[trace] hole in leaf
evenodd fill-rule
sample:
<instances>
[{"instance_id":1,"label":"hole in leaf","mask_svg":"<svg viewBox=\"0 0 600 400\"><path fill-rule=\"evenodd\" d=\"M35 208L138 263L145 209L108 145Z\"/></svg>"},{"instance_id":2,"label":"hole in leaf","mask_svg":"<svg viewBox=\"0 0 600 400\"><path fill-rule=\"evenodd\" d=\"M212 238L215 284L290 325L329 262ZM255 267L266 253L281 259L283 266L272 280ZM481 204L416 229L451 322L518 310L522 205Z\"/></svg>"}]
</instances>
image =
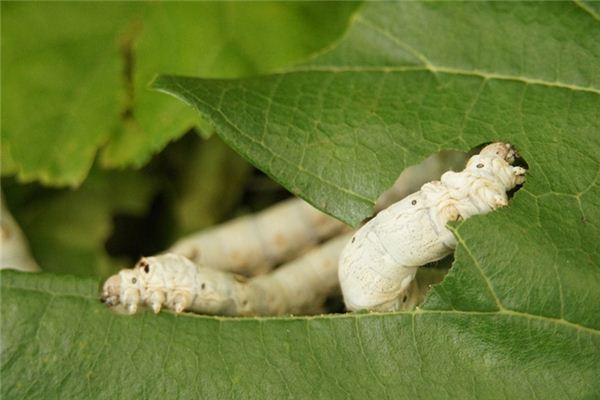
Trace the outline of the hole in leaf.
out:
<instances>
[{"instance_id":1,"label":"hole in leaf","mask_svg":"<svg viewBox=\"0 0 600 400\"><path fill-rule=\"evenodd\" d=\"M479 145L472 149L467 153L455 151L441 151L430 156L418 164L406 168L397 179L392 187L381 195L376 202L375 209L376 213L388 207L409 195L418 191L426 183L439 180L444 173L451 170L457 172L463 171L470 157L480 152L490 142ZM452 265L454 260L453 254L442 259L423 266L418 269L415 279L417 290L416 299L412 299L407 303L422 304L430 288L434 285L442 282ZM513 166L528 169L528 165L524 159L517 154ZM509 200L523 185L518 185L507 193ZM409 296L404 295L401 299L403 303L407 302ZM484 163L478 163L476 168L484 168ZM414 205L418 202L414 200L410 203Z\"/></svg>"}]
</instances>

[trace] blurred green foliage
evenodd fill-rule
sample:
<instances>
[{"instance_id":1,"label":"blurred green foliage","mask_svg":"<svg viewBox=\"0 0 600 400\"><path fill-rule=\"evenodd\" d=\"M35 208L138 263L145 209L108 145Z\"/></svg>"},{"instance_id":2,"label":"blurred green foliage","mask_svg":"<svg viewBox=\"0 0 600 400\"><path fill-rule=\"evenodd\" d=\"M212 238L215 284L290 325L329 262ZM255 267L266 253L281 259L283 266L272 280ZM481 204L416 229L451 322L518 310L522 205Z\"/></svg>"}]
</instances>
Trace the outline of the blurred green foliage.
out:
<instances>
[{"instance_id":1,"label":"blurred green foliage","mask_svg":"<svg viewBox=\"0 0 600 400\"><path fill-rule=\"evenodd\" d=\"M78 190L66 190L46 189L36 185L21 186L12 181L6 182L3 189L8 195L9 204L28 238L35 257L46 271L75 273L81 275L107 276L117 267L125 267L123 259L113 260L105 250L104 244L112 233L112 217L117 214L125 214L140 217L149 211L150 202L159 188L159 181L150 175L133 171L109 172L94 169L88 178Z\"/></svg>"},{"instance_id":2,"label":"blurred green foliage","mask_svg":"<svg viewBox=\"0 0 600 400\"><path fill-rule=\"evenodd\" d=\"M2 3L2 162L3 190L10 208L31 242L32 251L44 270L88 275L105 276L141 255L162 250L180 235L206 227L253 207L242 202L247 201L267 204L282 196L280 187L258 198L251 186L263 180L250 165L215 137L211 138L212 128L188 107L176 100L147 89L148 83L158 72L209 77L241 77L275 70L301 60L340 37L358 3L243 2L203 3L103 3ZM42 186L72 186L78 189L49 189ZM169 142L180 138L164 150Z\"/></svg>"},{"instance_id":3,"label":"blurred green foliage","mask_svg":"<svg viewBox=\"0 0 600 400\"><path fill-rule=\"evenodd\" d=\"M172 99L146 89L149 82L157 73L212 77L235 77L264 72L290 64L325 46L341 34L356 3L223 3L67 2L25 3L2 3L2 139L2 174L16 174L24 181L38 180L51 185L77 185L84 179L99 148L103 165L117 167L143 165L169 142L195 126L207 128L189 108Z\"/></svg>"}]
</instances>

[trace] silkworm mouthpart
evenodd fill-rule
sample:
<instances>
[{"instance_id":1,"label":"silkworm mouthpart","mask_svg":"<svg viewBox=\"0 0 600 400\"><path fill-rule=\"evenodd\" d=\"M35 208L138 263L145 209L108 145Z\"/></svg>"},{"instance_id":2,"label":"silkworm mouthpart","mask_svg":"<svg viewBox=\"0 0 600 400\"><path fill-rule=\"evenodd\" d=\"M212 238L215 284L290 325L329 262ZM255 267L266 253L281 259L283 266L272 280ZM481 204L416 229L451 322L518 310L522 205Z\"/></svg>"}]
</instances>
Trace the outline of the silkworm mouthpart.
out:
<instances>
[{"instance_id":1,"label":"silkworm mouthpart","mask_svg":"<svg viewBox=\"0 0 600 400\"><path fill-rule=\"evenodd\" d=\"M103 286L101 297L101 302L111 306L115 305L119 303L120 286L120 277L117 275L113 275L107 280Z\"/></svg>"},{"instance_id":2,"label":"silkworm mouthpart","mask_svg":"<svg viewBox=\"0 0 600 400\"><path fill-rule=\"evenodd\" d=\"M109 306L113 306L118 304L119 302L119 296L116 296L105 293L103 293L100 300L103 303Z\"/></svg>"}]
</instances>

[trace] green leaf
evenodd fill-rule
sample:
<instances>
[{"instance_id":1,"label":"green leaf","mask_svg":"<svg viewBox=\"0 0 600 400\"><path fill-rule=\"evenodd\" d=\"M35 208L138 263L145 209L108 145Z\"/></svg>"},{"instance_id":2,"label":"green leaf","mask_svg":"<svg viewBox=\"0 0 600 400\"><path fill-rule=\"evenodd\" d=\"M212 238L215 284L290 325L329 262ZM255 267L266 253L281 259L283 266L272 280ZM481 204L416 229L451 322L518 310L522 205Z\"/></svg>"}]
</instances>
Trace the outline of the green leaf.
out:
<instances>
[{"instance_id":1,"label":"green leaf","mask_svg":"<svg viewBox=\"0 0 600 400\"><path fill-rule=\"evenodd\" d=\"M533 168L527 188L537 195L545 193L554 185L556 190L574 195L590 185L597 173L600 77L600 26L595 18L574 3L532 4L450 4L411 3L369 5L353 19L353 26L339 44L310 63L280 74L242 80L216 80L162 76L154 84L155 88L171 93L195 107L212 122L227 143L290 190L338 218L355 225L370 215L374 201L394 180L404 168L443 148L468 149L485 142L501 139L515 144ZM565 164L579 172L573 180L565 173ZM550 183L543 175L558 178ZM559 153L560 163L553 156Z\"/></svg>"},{"instance_id":2,"label":"green leaf","mask_svg":"<svg viewBox=\"0 0 600 400\"><path fill-rule=\"evenodd\" d=\"M110 8L101 3L10 3L2 2L2 174L16 173L22 181L38 180L45 184L72 185L82 181L91 167L97 148L108 140L111 131L119 121L119 114L123 99L121 85L122 62L119 56L118 39L120 27L124 25L131 6L127 3L115 3Z\"/></svg>"},{"instance_id":3,"label":"green leaf","mask_svg":"<svg viewBox=\"0 0 600 400\"><path fill-rule=\"evenodd\" d=\"M370 215L375 199L392 183L402 169L443 148L467 150L482 143L501 140L514 144L528 163L529 173L525 187L515 195L510 207L487 216L473 218L453 228L459 241L454 268L443 284L434 287L423 309L517 315L529 318L549 318L585 326L596 336L600 323L600 269L599 233L600 121L600 26L597 15L576 3L412 3L366 5L354 18L351 28L337 46L302 65L279 74L243 80L213 80L167 76L157 79L154 86L189 103L210 119L226 142L293 192L327 212L354 225ZM509 342L515 333L498 331L498 337ZM550 347L543 349L551 357L562 357ZM382 350L374 359L387 357ZM497 329L491 322L485 329ZM542 380L531 383L537 389Z\"/></svg>"},{"instance_id":4,"label":"green leaf","mask_svg":"<svg viewBox=\"0 0 600 400\"><path fill-rule=\"evenodd\" d=\"M167 143L200 123L197 113L185 105L147 89L148 84L159 72L216 77L237 77L272 70L303 58L321 48L341 34L349 14L355 7L353 3L306 4L282 3L187 3L146 5L143 22L132 48L134 59L132 113L135 120L123 126L101 155L105 166L142 165L147 162L151 155L164 147ZM213 132L205 121L200 127L205 136Z\"/></svg>"},{"instance_id":5,"label":"green leaf","mask_svg":"<svg viewBox=\"0 0 600 400\"><path fill-rule=\"evenodd\" d=\"M1 273L2 297L2 394L6 397L48 398L60 396L114 398L214 397L405 398L594 398L600 390L598 361L600 357L600 225L599 144L600 120L600 30L597 18L576 3L370 3L358 13L344 39L310 63L276 75L235 81L164 77L156 84L197 107L215 126L226 142L290 189L337 217L354 224L368 215L377 196L392 183L403 168L442 148L468 149L485 141L504 140L515 144L529 164L528 180L506 209L470 219L453 227L459 242L453 268L444 281L433 288L421 310L400 313L332 315L319 317L247 319L143 314L131 317L114 315L98 302L98 282L43 274Z\"/></svg>"},{"instance_id":6,"label":"green leaf","mask_svg":"<svg viewBox=\"0 0 600 400\"><path fill-rule=\"evenodd\" d=\"M113 215L118 214L136 216L146 212L158 187L156 179L140 172L129 171L109 172L93 170L91 175L79 189L73 190L68 189L50 190L37 187L13 187L5 188L10 208L26 235L33 255L44 271L67 273L85 276L107 277L127 265L120 260L110 257L105 248L105 243L113 231Z\"/></svg>"},{"instance_id":7,"label":"green leaf","mask_svg":"<svg viewBox=\"0 0 600 400\"><path fill-rule=\"evenodd\" d=\"M46 274L26 274L10 272L1 272L2 292L2 397L10 398L92 397L102 399L127 398L342 398L533 398L593 398L600 388L597 378L600 336L598 331L563 320L505 310L501 312L424 310L390 315L372 314L325 316L315 318L253 319L219 318L166 314L156 316L149 312L134 316L116 315L98 301L98 281Z\"/></svg>"},{"instance_id":8,"label":"green leaf","mask_svg":"<svg viewBox=\"0 0 600 400\"><path fill-rule=\"evenodd\" d=\"M600 2L593 0L583 0L579 1L576 1L577 6L578 5L585 10L591 15L598 20L600 20Z\"/></svg>"},{"instance_id":9,"label":"green leaf","mask_svg":"<svg viewBox=\"0 0 600 400\"><path fill-rule=\"evenodd\" d=\"M142 166L168 143L195 126L207 127L189 107L147 89L148 82L159 72L230 77L266 71L295 61L323 47L340 34L355 3L259 3L82 3L2 3L2 174L17 174L21 181L38 180L47 185L79 185L86 176L99 149L106 145L100 155L104 167Z\"/></svg>"}]
</instances>

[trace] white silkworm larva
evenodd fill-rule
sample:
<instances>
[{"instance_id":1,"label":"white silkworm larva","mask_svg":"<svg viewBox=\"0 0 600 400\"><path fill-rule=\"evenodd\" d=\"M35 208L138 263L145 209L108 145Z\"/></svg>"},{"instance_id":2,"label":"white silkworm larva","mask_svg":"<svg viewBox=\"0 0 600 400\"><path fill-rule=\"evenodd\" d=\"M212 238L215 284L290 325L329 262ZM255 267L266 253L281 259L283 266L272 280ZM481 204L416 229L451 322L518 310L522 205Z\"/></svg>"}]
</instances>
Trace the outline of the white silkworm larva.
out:
<instances>
[{"instance_id":1,"label":"white silkworm larva","mask_svg":"<svg viewBox=\"0 0 600 400\"><path fill-rule=\"evenodd\" d=\"M446 225L450 221L465 219L477 214L485 214L508 204L507 191L524 182L526 169L512 166L516 154L509 144L494 143L483 148L479 154L470 158L464 170L460 172L449 171L443 174L440 180L427 183L417 192L408 196L384 210L358 230L345 247L340 257L339 268L339 278L346 306L350 310L394 311L412 308L415 302L411 300L410 289L418 267L440 259L452 253L456 245L456 239Z\"/></svg>"},{"instance_id":2,"label":"white silkworm larva","mask_svg":"<svg viewBox=\"0 0 600 400\"><path fill-rule=\"evenodd\" d=\"M141 259L133 269L126 269L111 277L103 284L102 301L111 306L123 304L129 313L135 313L140 305L147 305L157 313L164 307L178 312L187 311L202 314L237 316L294 314L311 314L318 313L327 297L339 290L337 267L339 254L351 235L347 234L331 240L270 273L249 279L236 274L198 265L181 255L170 253Z\"/></svg>"},{"instance_id":3,"label":"white silkworm larva","mask_svg":"<svg viewBox=\"0 0 600 400\"><path fill-rule=\"evenodd\" d=\"M26 239L23 233L6 206L3 196L0 195L1 210L0 215L0 269L13 269L28 272L36 272L41 269L31 255Z\"/></svg>"},{"instance_id":4,"label":"white silkworm larva","mask_svg":"<svg viewBox=\"0 0 600 400\"><path fill-rule=\"evenodd\" d=\"M346 227L343 223L319 211L301 199L294 198L280 203L256 214L240 217L213 228L201 232L180 240L167 251L185 256L197 264L209 266L214 269L232 272L248 276L252 276L267 272L277 265L293 258L314 245L341 232Z\"/></svg>"},{"instance_id":5,"label":"white silkworm larva","mask_svg":"<svg viewBox=\"0 0 600 400\"><path fill-rule=\"evenodd\" d=\"M408 195L416 191L425 183L431 181L440 179L441 175L449 170L455 170L463 168L468 158L467 154L462 152L445 150L434 154L416 165L410 166L402 171L392 187L381 194L377 200L374 209L376 213L401 200Z\"/></svg>"}]
</instances>

